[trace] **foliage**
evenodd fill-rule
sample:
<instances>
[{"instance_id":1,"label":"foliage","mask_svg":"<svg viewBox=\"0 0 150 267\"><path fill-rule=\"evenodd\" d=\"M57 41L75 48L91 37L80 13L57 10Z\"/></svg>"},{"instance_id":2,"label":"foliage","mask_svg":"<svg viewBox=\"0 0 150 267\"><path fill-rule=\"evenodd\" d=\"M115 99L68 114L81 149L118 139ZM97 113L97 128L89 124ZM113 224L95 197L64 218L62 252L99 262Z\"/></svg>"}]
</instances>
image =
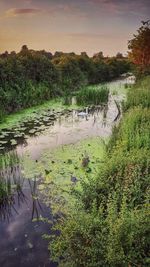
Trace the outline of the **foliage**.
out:
<instances>
[{"instance_id":1,"label":"foliage","mask_svg":"<svg viewBox=\"0 0 150 267\"><path fill-rule=\"evenodd\" d=\"M77 198L75 211L71 211L55 225L55 229L60 230L60 235L54 238L50 244L50 248L53 258L60 262L60 266L89 267L95 267L99 266L106 267L116 267L143 266L148 267L150 262L148 246L149 242L149 238L148 234L150 230L149 219L149 196L150 190L149 186L150 174L150 159L149 142L150 138L149 134L150 130L150 112L147 103L143 100L144 94L138 94L135 104L131 102L118 127L116 127L109 143L106 157L104 163L100 165L99 175L94 179L82 180L82 188ZM135 94L136 86L133 91ZM128 96L127 103L130 101Z\"/></svg>"},{"instance_id":2,"label":"foliage","mask_svg":"<svg viewBox=\"0 0 150 267\"><path fill-rule=\"evenodd\" d=\"M74 92L79 90L89 84L95 84L113 79L119 77L120 74L129 71L130 65L127 59L114 58L108 59L97 57L89 58L86 53L82 53L79 55L72 53L67 54L62 52L56 52L54 56L49 52L29 50L25 44L19 53L11 52L10 54L6 52L0 55L0 105L1 109L0 114L0 120L2 120L4 114L12 113L12 112L43 103L43 102L60 96L69 97Z\"/></svg>"},{"instance_id":3,"label":"foliage","mask_svg":"<svg viewBox=\"0 0 150 267\"><path fill-rule=\"evenodd\" d=\"M33 105L41 103L45 100L52 98L56 93L56 85L58 82L58 74L56 69L48 59L41 55L41 56L34 54L28 52L28 54L23 56L19 54L14 56L10 56L4 59L0 59L0 106L8 113L21 109L25 107L29 107Z\"/></svg>"},{"instance_id":4,"label":"foliage","mask_svg":"<svg viewBox=\"0 0 150 267\"><path fill-rule=\"evenodd\" d=\"M109 90L106 86L93 86L85 88L84 88L79 91L77 95L77 104L82 105L94 104L95 105L106 104L108 102Z\"/></svg>"},{"instance_id":5,"label":"foliage","mask_svg":"<svg viewBox=\"0 0 150 267\"><path fill-rule=\"evenodd\" d=\"M135 34L133 39L129 41L129 45L128 46L131 51L130 51L129 55L132 61L138 66L140 73L150 73L150 20L146 21L142 21L142 25L139 29L137 34L136 36Z\"/></svg>"}]
</instances>

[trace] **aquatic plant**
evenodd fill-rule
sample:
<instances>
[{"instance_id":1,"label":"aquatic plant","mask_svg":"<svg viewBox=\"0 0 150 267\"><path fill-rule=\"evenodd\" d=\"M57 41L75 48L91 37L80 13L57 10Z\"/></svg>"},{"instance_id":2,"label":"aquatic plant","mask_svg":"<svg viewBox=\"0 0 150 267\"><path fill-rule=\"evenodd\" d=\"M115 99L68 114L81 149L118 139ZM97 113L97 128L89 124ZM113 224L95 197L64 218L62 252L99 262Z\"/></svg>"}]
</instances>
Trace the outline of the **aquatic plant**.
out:
<instances>
[{"instance_id":1,"label":"aquatic plant","mask_svg":"<svg viewBox=\"0 0 150 267\"><path fill-rule=\"evenodd\" d=\"M55 225L54 229L60 230L61 234L55 237L49 245L52 257L59 262L60 266L71 266L76 267L80 266L93 267L101 266L106 267L111 266L113 267L120 266L124 267L129 266L149 266L149 238L147 233L149 232L149 204L150 200L149 196L150 164L150 153L149 149L150 145L150 123L149 99L145 102L144 94L138 94L136 101L130 102L128 94L127 103L131 102L128 110L124 115L120 123L115 129L108 145L108 149L104 163L100 166L98 175L92 179L82 180L80 194L76 196L76 201L74 210L72 210Z\"/></svg>"},{"instance_id":2,"label":"aquatic plant","mask_svg":"<svg viewBox=\"0 0 150 267\"><path fill-rule=\"evenodd\" d=\"M108 86L92 86L85 88L82 89L78 92L77 97L77 104L82 105L89 105L93 104L96 105L106 104L108 102L109 90L107 87Z\"/></svg>"},{"instance_id":3,"label":"aquatic plant","mask_svg":"<svg viewBox=\"0 0 150 267\"><path fill-rule=\"evenodd\" d=\"M18 196L18 201L21 200L24 195L22 191L22 184L23 182L21 178L21 172L19 164L19 159L16 153L15 152L11 152L4 155L0 155L0 218L3 220L8 220L12 213L12 208L17 214L17 212L14 206L14 192L17 192Z\"/></svg>"}]
</instances>

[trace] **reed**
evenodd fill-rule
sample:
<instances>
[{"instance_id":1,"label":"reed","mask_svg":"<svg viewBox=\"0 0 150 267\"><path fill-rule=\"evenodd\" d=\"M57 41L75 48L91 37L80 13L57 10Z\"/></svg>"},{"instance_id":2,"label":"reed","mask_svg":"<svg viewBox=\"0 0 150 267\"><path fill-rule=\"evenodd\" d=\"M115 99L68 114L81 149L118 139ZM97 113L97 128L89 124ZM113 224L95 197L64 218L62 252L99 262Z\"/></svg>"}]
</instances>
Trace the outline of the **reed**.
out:
<instances>
[{"instance_id":1,"label":"reed","mask_svg":"<svg viewBox=\"0 0 150 267\"><path fill-rule=\"evenodd\" d=\"M107 86L103 85L104 86L90 86L86 88L84 88L79 91L77 95L77 104L80 105L90 105L92 104L97 105L106 104L108 102L109 92L109 88L108 90Z\"/></svg>"},{"instance_id":2,"label":"reed","mask_svg":"<svg viewBox=\"0 0 150 267\"><path fill-rule=\"evenodd\" d=\"M141 106L143 108L149 108L150 106L150 76L147 76L145 79L139 82L133 87L128 91L127 100L123 105L124 110L126 110L133 107L137 106Z\"/></svg>"}]
</instances>

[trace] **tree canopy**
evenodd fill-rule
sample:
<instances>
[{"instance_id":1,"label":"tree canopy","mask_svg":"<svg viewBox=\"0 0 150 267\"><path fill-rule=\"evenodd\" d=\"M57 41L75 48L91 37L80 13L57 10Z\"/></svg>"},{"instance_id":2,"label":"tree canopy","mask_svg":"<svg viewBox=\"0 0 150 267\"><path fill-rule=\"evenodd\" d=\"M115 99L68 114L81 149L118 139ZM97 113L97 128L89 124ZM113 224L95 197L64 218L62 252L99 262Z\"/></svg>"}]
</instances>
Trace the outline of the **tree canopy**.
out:
<instances>
[{"instance_id":1,"label":"tree canopy","mask_svg":"<svg viewBox=\"0 0 150 267\"><path fill-rule=\"evenodd\" d=\"M47 52L44 50L36 51L28 48L27 45L23 45L19 53L12 51L11 53L5 52L0 55L0 109L6 113L10 113L17 110L39 104L54 97L68 95L84 86L88 84L96 84L102 82L106 82L118 77L121 74L129 70L130 64L126 58L119 59L115 57L109 59L104 57L102 52L98 53L91 59L84 51L81 55L76 55L74 52L70 53L56 52L53 56L51 52Z\"/></svg>"},{"instance_id":2,"label":"tree canopy","mask_svg":"<svg viewBox=\"0 0 150 267\"><path fill-rule=\"evenodd\" d=\"M134 64L136 64L140 71L146 73L146 72L150 73L150 20L146 21L142 21L142 25L137 32L137 34L135 34L133 39L129 41L129 43L128 47L130 51L129 54L130 59L132 60Z\"/></svg>"}]
</instances>

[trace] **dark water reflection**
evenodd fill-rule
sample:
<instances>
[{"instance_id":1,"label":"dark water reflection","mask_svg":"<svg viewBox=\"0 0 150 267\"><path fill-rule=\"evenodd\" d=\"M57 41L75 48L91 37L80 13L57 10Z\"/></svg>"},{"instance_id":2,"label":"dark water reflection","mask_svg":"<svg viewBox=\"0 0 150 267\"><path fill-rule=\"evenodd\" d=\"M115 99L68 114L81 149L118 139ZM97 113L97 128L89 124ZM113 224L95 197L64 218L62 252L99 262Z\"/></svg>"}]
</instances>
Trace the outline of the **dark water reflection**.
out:
<instances>
[{"instance_id":1,"label":"dark water reflection","mask_svg":"<svg viewBox=\"0 0 150 267\"><path fill-rule=\"evenodd\" d=\"M14 267L18 266L29 267L33 266L46 267L54 267L58 265L50 261L49 258L48 248L47 250L48 244L46 240L42 239L42 234L50 234L50 224L46 222L41 220L43 216L51 221L53 220L50 209L42 202L42 198L39 193L37 188L39 181L40 183L39 177L29 180L22 175L21 167L19 163L15 165L1 170L0 175L0 183L5 184L5 189L9 191L9 194L6 195L5 200L0 199L0 239L1 237L0 246L0 267Z\"/></svg>"}]
</instances>

